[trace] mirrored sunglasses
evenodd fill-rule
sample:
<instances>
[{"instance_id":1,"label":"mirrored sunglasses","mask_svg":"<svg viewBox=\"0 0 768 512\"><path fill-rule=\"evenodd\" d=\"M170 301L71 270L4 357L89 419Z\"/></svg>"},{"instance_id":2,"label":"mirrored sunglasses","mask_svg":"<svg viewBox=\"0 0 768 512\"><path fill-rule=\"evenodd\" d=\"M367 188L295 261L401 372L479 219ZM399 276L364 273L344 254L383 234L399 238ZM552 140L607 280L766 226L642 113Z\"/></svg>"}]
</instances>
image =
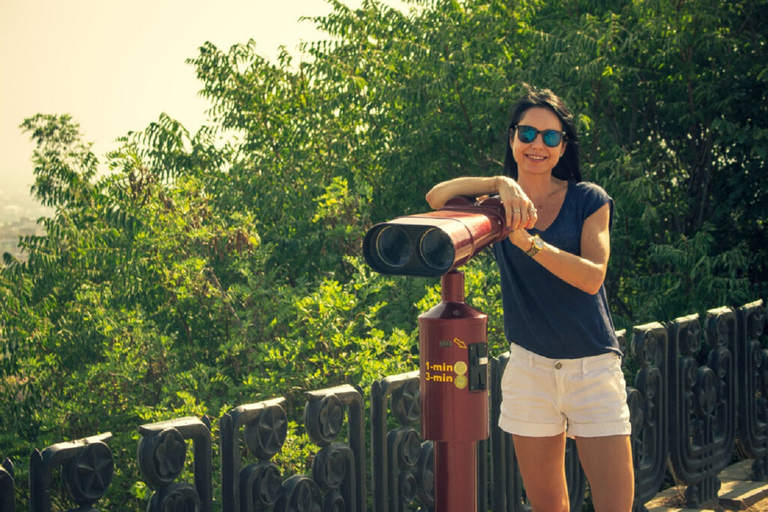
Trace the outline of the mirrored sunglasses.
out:
<instances>
[{"instance_id":1,"label":"mirrored sunglasses","mask_svg":"<svg viewBox=\"0 0 768 512\"><path fill-rule=\"evenodd\" d=\"M518 140L523 143L530 143L534 141L538 134L542 134L542 139L545 145L549 147L556 147L560 145L563 139L567 138L565 132L554 130L538 130L532 126L524 125L516 125L514 128L517 133Z\"/></svg>"}]
</instances>

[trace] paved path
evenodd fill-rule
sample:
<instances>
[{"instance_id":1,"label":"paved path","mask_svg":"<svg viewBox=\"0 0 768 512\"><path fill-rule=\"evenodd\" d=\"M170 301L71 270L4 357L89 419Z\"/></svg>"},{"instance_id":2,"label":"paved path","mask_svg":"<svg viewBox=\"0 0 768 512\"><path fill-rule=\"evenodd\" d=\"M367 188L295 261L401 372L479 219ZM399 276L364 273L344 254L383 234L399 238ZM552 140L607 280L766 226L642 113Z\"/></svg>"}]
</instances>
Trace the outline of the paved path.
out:
<instances>
[{"instance_id":1,"label":"paved path","mask_svg":"<svg viewBox=\"0 0 768 512\"><path fill-rule=\"evenodd\" d=\"M708 511L739 510L752 510L757 511L768 510L768 504L764 507L753 508L756 504L763 505L762 500L768 498L768 482L750 480L752 460L745 460L729 467L720 474L722 484L719 493L719 503L708 508L682 508L685 502L683 497L684 487L673 487L660 493L646 505L649 512Z\"/></svg>"}]
</instances>

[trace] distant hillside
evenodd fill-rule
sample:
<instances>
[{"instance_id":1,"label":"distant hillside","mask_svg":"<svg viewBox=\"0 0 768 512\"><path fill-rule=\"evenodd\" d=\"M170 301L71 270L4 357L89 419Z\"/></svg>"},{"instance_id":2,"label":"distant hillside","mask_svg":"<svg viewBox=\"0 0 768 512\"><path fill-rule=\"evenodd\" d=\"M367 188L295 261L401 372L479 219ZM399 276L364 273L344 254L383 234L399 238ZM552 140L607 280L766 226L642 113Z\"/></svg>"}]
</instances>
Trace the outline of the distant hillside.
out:
<instances>
[{"instance_id":1,"label":"distant hillside","mask_svg":"<svg viewBox=\"0 0 768 512\"><path fill-rule=\"evenodd\" d=\"M16 256L20 256L18 245L19 237L34 234L43 235L43 229L37 225L37 219L50 214L51 210L40 205L30 196L28 187L20 186L10 187L0 183L0 254L8 252Z\"/></svg>"}]
</instances>

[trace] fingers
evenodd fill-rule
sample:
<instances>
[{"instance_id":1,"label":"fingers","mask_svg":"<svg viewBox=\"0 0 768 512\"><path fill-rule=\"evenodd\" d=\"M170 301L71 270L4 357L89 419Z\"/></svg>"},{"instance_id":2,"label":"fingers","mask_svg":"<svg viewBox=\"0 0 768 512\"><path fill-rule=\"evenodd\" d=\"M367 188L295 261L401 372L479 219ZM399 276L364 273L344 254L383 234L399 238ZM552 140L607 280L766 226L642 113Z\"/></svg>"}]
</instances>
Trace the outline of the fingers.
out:
<instances>
[{"instance_id":1,"label":"fingers","mask_svg":"<svg viewBox=\"0 0 768 512\"><path fill-rule=\"evenodd\" d=\"M538 219L538 215L537 210L532 203L527 210L529 219L527 224L523 227L526 229L530 229L534 227Z\"/></svg>"},{"instance_id":2,"label":"fingers","mask_svg":"<svg viewBox=\"0 0 768 512\"><path fill-rule=\"evenodd\" d=\"M534 227L538 217L537 211L532 202L527 197L516 195L511 197L508 201L503 201L506 215L507 226L508 230L529 229Z\"/></svg>"},{"instance_id":3,"label":"fingers","mask_svg":"<svg viewBox=\"0 0 768 512\"><path fill-rule=\"evenodd\" d=\"M538 218L536 208L516 181L507 177L500 177L498 188L499 196L505 208L506 220L508 230L512 230L533 228Z\"/></svg>"},{"instance_id":4,"label":"fingers","mask_svg":"<svg viewBox=\"0 0 768 512\"><path fill-rule=\"evenodd\" d=\"M517 211L513 210L511 207L506 204L504 204L506 220L506 229L511 231L512 227L513 217L517 215Z\"/></svg>"}]
</instances>

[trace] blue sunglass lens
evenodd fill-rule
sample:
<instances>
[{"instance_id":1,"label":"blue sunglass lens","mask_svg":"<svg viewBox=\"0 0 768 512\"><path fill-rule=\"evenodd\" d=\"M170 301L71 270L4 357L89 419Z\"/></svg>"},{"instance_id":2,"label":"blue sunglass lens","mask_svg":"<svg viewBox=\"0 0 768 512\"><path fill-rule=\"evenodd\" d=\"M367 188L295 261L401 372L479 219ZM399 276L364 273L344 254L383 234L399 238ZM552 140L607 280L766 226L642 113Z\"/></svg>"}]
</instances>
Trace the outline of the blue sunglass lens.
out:
<instances>
[{"instance_id":1,"label":"blue sunglass lens","mask_svg":"<svg viewBox=\"0 0 768 512\"><path fill-rule=\"evenodd\" d=\"M537 135L537 130L531 127L518 127L518 137L522 143L529 143L534 141Z\"/></svg>"},{"instance_id":2,"label":"blue sunglass lens","mask_svg":"<svg viewBox=\"0 0 768 512\"><path fill-rule=\"evenodd\" d=\"M544 144L550 147L555 147L560 144L561 136L559 132L552 130L548 130L543 132L543 138Z\"/></svg>"}]
</instances>

